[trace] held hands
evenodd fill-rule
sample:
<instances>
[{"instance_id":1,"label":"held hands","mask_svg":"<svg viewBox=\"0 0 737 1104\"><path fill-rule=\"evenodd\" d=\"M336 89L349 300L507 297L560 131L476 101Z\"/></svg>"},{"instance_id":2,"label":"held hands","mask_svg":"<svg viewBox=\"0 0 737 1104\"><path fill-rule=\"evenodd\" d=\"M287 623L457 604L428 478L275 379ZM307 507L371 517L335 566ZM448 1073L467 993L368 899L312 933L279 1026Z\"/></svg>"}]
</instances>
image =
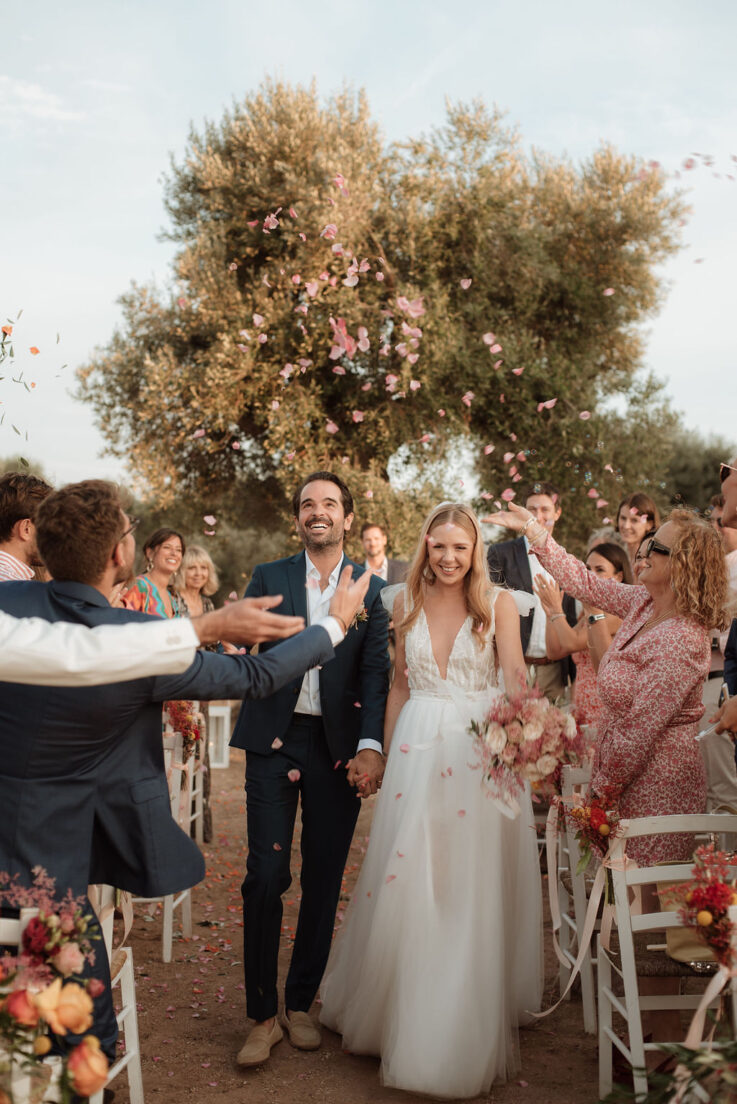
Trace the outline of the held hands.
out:
<instances>
[{"instance_id":1,"label":"held hands","mask_svg":"<svg viewBox=\"0 0 737 1104\"><path fill-rule=\"evenodd\" d=\"M372 573L368 571L363 572L356 580L352 580L352 566L348 565L342 570L336 590L330 603L329 614L337 619L346 633L362 606L372 578Z\"/></svg>"},{"instance_id":2,"label":"held hands","mask_svg":"<svg viewBox=\"0 0 737 1104\"><path fill-rule=\"evenodd\" d=\"M385 767L385 759L380 753L370 748L363 748L347 765L347 779L349 784L357 788L359 797L363 799L376 793L380 789Z\"/></svg>"},{"instance_id":3,"label":"held hands","mask_svg":"<svg viewBox=\"0 0 737 1104\"><path fill-rule=\"evenodd\" d=\"M533 579L533 585L534 591L540 599L544 613L548 616L563 612L562 603L562 591L555 581L546 579L543 575L537 574Z\"/></svg>"},{"instance_id":4,"label":"held hands","mask_svg":"<svg viewBox=\"0 0 737 1104\"><path fill-rule=\"evenodd\" d=\"M287 616L268 612L271 608L281 603L282 595L275 595L244 599L193 619L192 623L202 644L215 643L220 640L249 644L285 639L305 628L303 617Z\"/></svg>"}]
</instances>

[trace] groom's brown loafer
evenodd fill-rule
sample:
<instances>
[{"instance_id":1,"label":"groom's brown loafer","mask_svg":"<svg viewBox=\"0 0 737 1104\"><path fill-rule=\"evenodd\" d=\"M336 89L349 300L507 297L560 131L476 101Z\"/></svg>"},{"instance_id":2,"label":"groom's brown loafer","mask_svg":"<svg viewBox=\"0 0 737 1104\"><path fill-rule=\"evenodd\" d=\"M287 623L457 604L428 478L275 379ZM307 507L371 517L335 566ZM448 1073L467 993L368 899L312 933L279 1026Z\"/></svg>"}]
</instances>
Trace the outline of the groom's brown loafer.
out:
<instances>
[{"instance_id":1,"label":"groom's brown loafer","mask_svg":"<svg viewBox=\"0 0 737 1104\"><path fill-rule=\"evenodd\" d=\"M270 1029L266 1024L257 1024L251 1031L245 1043L239 1052L236 1061L239 1066L248 1068L260 1065L267 1061L274 1046L283 1039L283 1032L276 1017L273 1025Z\"/></svg>"},{"instance_id":2,"label":"groom's brown loafer","mask_svg":"<svg viewBox=\"0 0 737 1104\"><path fill-rule=\"evenodd\" d=\"M309 1051L318 1049L322 1041L321 1031L306 1012L298 1011L284 1014L283 1023L287 1030L291 1045L302 1050Z\"/></svg>"}]
</instances>

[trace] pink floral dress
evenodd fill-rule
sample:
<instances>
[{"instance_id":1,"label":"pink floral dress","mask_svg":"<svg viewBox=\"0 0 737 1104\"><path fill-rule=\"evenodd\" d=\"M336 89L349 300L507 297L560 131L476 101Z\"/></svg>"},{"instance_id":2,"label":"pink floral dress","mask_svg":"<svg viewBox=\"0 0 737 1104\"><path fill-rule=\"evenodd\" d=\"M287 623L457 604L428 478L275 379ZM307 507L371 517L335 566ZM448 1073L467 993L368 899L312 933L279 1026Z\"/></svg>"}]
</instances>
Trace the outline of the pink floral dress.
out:
<instances>
[{"instance_id":1,"label":"pink floral dress","mask_svg":"<svg viewBox=\"0 0 737 1104\"><path fill-rule=\"evenodd\" d=\"M587 650L581 650L572 653L572 658L576 666L576 677L574 685L574 702L576 719L580 725L598 725L600 717L601 707L597 683L597 673Z\"/></svg>"},{"instance_id":2,"label":"pink floral dress","mask_svg":"<svg viewBox=\"0 0 737 1104\"><path fill-rule=\"evenodd\" d=\"M543 547L534 549L540 561L567 593L622 618L622 623L599 666L597 685L601 703L592 781L594 792L619 794L619 811L623 817L701 813L706 809L706 780L700 749L694 738L703 710L702 689L710 664L709 632L687 617L675 616L642 633L637 633L652 614L652 601L645 587L597 577L549 536ZM693 852L693 838L687 834L679 836L652 836L630 842L627 853L642 866L663 860L688 859Z\"/></svg>"}]
</instances>

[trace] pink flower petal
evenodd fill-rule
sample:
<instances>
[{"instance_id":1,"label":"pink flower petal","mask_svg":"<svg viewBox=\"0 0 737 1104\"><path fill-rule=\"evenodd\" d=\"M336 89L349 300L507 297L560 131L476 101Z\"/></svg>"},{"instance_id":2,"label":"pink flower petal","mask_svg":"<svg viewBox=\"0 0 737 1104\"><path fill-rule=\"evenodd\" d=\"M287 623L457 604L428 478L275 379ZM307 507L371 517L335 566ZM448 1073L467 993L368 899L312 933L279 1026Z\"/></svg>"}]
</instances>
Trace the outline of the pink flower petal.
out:
<instances>
[{"instance_id":1,"label":"pink flower petal","mask_svg":"<svg viewBox=\"0 0 737 1104\"><path fill-rule=\"evenodd\" d=\"M446 413L444 409L440 408L437 412L439 417L445 417Z\"/></svg>"},{"instance_id":2,"label":"pink flower petal","mask_svg":"<svg viewBox=\"0 0 737 1104\"><path fill-rule=\"evenodd\" d=\"M494 451L495 447L493 444L487 444L483 449L484 455L489 455Z\"/></svg>"},{"instance_id":3,"label":"pink flower petal","mask_svg":"<svg viewBox=\"0 0 737 1104\"><path fill-rule=\"evenodd\" d=\"M615 289L610 287L605 289L602 291L603 296L611 296L615 294Z\"/></svg>"},{"instance_id":4,"label":"pink flower petal","mask_svg":"<svg viewBox=\"0 0 737 1104\"><path fill-rule=\"evenodd\" d=\"M405 753L405 754L409 752L410 748L410 746L406 743L400 745L400 749L399 747L400 752Z\"/></svg>"},{"instance_id":5,"label":"pink flower petal","mask_svg":"<svg viewBox=\"0 0 737 1104\"><path fill-rule=\"evenodd\" d=\"M375 276L376 280L380 282L384 281L385 277L383 272L376 272Z\"/></svg>"},{"instance_id":6,"label":"pink flower petal","mask_svg":"<svg viewBox=\"0 0 737 1104\"><path fill-rule=\"evenodd\" d=\"M506 502L510 502L515 498L516 494L514 490L510 488L506 488L501 495L501 499Z\"/></svg>"},{"instance_id":7,"label":"pink flower petal","mask_svg":"<svg viewBox=\"0 0 737 1104\"><path fill-rule=\"evenodd\" d=\"M457 814L459 817L465 817L467 812L463 809L459 810Z\"/></svg>"},{"instance_id":8,"label":"pink flower petal","mask_svg":"<svg viewBox=\"0 0 737 1104\"><path fill-rule=\"evenodd\" d=\"M352 413L352 419L354 423L359 423L363 421L365 416L364 411L354 410Z\"/></svg>"},{"instance_id":9,"label":"pink flower petal","mask_svg":"<svg viewBox=\"0 0 737 1104\"><path fill-rule=\"evenodd\" d=\"M421 386L421 382L417 380L411 380L409 386L411 391L415 391L419 390ZM411 360L411 357L408 357L408 360Z\"/></svg>"},{"instance_id":10,"label":"pink flower petal","mask_svg":"<svg viewBox=\"0 0 737 1104\"><path fill-rule=\"evenodd\" d=\"M604 498L599 498L596 503L596 507L599 509L606 507L608 505L608 501L603 499Z\"/></svg>"},{"instance_id":11,"label":"pink flower petal","mask_svg":"<svg viewBox=\"0 0 737 1104\"><path fill-rule=\"evenodd\" d=\"M283 742L280 738L276 737L271 744L272 749L278 749L283 746Z\"/></svg>"},{"instance_id":12,"label":"pink flower petal","mask_svg":"<svg viewBox=\"0 0 737 1104\"><path fill-rule=\"evenodd\" d=\"M321 232L320 236L326 238L326 240L333 240L337 233L337 226L334 224L327 224Z\"/></svg>"},{"instance_id":13,"label":"pink flower petal","mask_svg":"<svg viewBox=\"0 0 737 1104\"><path fill-rule=\"evenodd\" d=\"M288 212L291 218L296 219L298 216L296 211L294 207L290 207Z\"/></svg>"},{"instance_id":14,"label":"pink flower petal","mask_svg":"<svg viewBox=\"0 0 737 1104\"><path fill-rule=\"evenodd\" d=\"M215 516L208 514L203 517L204 522L210 526L214 526L216 524L216 520Z\"/></svg>"},{"instance_id":15,"label":"pink flower petal","mask_svg":"<svg viewBox=\"0 0 737 1104\"><path fill-rule=\"evenodd\" d=\"M253 317L253 322L255 326L259 327L263 324L264 320L264 316L254 312Z\"/></svg>"},{"instance_id":16,"label":"pink flower petal","mask_svg":"<svg viewBox=\"0 0 737 1104\"><path fill-rule=\"evenodd\" d=\"M587 493L588 498L596 498L599 496L599 492L594 488L590 488Z\"/></svg>"},{"instance_id":17,"label":"pink flower petal","mask_svg":"<svg viewBox=\"0 0 737 1104\"><path fill-rule=\"evenodd\" d=\"M510 452L506 452L503 457L504 464L508 464L514 457L514 453Z\"/></svg>"},{"instance_id":18,"label":"pink flower petal","mask_svg":"<svg viewBox=\"0 0 737 1104\"><path fill-rule=\"evenodd\" d=\"M516 368L512 369L513 374L517 376L520 376L525 370L524 366L519 368Z\"/></svg>"},{"instance_id":19,"label":"pink flower petal","mask_svg":"<svg viewBox=\"0 0 737 1104\"><path fill-rule=\"evenodd\" d=\"M204 437L206 432L204 429L200 428L195 431L192 435L192 439L198 439Z\"/></svg>"},{"instance_id":20,"label":"pink flower petal","mask_svg":"<svg viewBox=\"0 0 737 1104\"><path fill-rule=\"evenodd\" d=\"M460 280L460 285L463 290L468 290L472 283L472 278L464 278Z\"/></svg>"},{"instance_id":21,"label":"pink flower petal","mask_svg":"<svg viewBox=\"0 0 737 1104\"><path fill-rule=\"evenodd\" d=\"M582 420L589 420L591 416L590 412L586 410L579 412L579 418Z\"/></svg>"},{"instance_id":22,"label":"pink flower petal","mask_svg":"<svg viewBox=\"0 0 737 1104\"><path fill-rule=\"evenodd\" d=\"M549 400L541 402L537 404L537 411L538 413L545 409L551 409L555 406L557 402L557 397Z\"/></svg>"},{"instance_id":23,"label":"pink flower petal","mask_svg":"<svg viewBox=\"0 0 737 1104\"><path fill-rule=\"evenodd\" d=\"M231 443L231 448L235 450L240 450L241 446L240 442L236 441L235 441Z\"/></svg>"},{"instance_id":24,"label":"pink flower petal","mask_svg":"<svg viewBox=\"0 0 737 1104\"><path fill-rule=\"evenodd\" d=\"M338 427L332 420L328 420L326 424L326 432L330 434L334 434L338 432Z\"/></svg>"},{"instance_id":25,"label":"pink flower petal","mask_svg":"<svg viewBox=\"0 0 737 1104\"><path fill-rule=\"evenodd\" d=\"M371 390L371 389L373 385L371 381L368 381L361 386L361 390L365 392Z\"/></svg>"},{"instance_id":26,"label":"pink flower petal","mask_svg":"<svg viewBox=\"0 0 737 1104\"><path fill-rule=\"evenodd\" d=\"M267 334L263 333L258 335L258 343L263 344L267 342L268 338Z\"/></svg>"},{"instance_id":27,"label":"pink flower petal","mask_svg":"<svg viewBox=\"0 0 737 1104\"><path fill-rule=\"evenodd\" d=\"M475 397L474 393L472 391L468 391L462 396L461 400L466 406L470 408L472 402Z\"/></svg>"},{"instance_id":28,"label":"pink flower petal","mask_svg":"<svg viewBox=\"0 0 737 1104\"><path fill-rule=\"evenodd\" d=\"M489 352L492 354L497 354L502 351L502 346L497 343L490 346Z\"/></svg>"},{"instance_id":29,"label":"pink flower petal","mask_svg":"<svg viewBox=\"0 0 737 1104\"><path fill-rule=\"evenodd\" d=\"M305 283L305 289L308 295L313 298L317 295L319 288L319 284L317 280L313 280Z\"/></svg>"},{"instance_id":30,"label":"pink flower petal","mask_svg":"<svg viewBox=\"0 0 737 1104\"><path fill-rule=\"evenodd\" d=\"M276 841L273 845L273 849L276 851L280 851L282 850L282 846L277 842Z\"/></svg>"},{"instance_id":31,"label":"pink flower petal","mask_svg":"<svg viewBox=\"0 0 737 1104\"><path fill-rule=\"evenodd\" d=\"M488 332L482 335L483 342L488 346L492 346L496 340L496 335L492 332Z\"/></svg>"},{"instance_id":32,"label":"pink flower petal","mask_svg":"<svg viewBox=\"0 0 737 1104\"><path fill-rule=\"evenodd\" d=\"M335 365L332 370L334 374L343 376L346 374L346 370L340 365Z\"/></svg>"},{"instance_id":33,"label":"pink flower petal","mask_svg":"<svg viewBox=\"0 0 737 1104\"><path fill-rule=\"evenodd\" d=\"M301 774L300 770L296 769L292 769L287 772L287 776L289 780L294 783L300 780Z\"/></svg>"},{"instance_id":34,"label":"pink flower petal","mask_svg":"<svg viewBox=\"0 0 737 1104\"><path fill-rule=\"evenodd\" d=\"M396 875L388 875L385 880L386 884L388 884L392 882L392 881L396 879Z\"/></svg>"},{"instance_id":35,"label":"pink flower petal","mask_svg":"<svg viewBox=\"0 0 737 1104\"><path fill-rule=\"evenodd\" d=\"M407 360L410 365L414 365L419 358L419 353L409 353L407 356ZM415 382L417 381L412 381Z\"/></svg>"}]
</instances>

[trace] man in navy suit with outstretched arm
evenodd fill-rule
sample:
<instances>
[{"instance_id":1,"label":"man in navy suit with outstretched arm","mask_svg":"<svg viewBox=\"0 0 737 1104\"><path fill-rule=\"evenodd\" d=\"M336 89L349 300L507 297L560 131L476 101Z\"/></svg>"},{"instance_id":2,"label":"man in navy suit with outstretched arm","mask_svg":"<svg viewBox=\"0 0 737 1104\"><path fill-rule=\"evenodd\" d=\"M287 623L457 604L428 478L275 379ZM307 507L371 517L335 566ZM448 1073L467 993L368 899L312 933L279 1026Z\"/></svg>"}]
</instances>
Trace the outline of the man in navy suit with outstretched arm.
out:
<instances>
[{"instance_id":1,"label":"man in navy suit with outstretched arm","mask_svg":"<svg viewBox=\"0 0 737 1104\"><path fill-rule=\"evenodd\" d=\"M363 608L350 626L333 662L297 678L265 700L244 702L231 744L245 749L248 848L247 871L242 890L244 905L244 964L248 1016L256 1021L236 1060L244 1067L261 1065L284 1035L278 1019L277 974L283 895L291 883L290 855L297 805L301 798L302 899L292 958L286 984L283 1022L293 1046L309 1051L321 1043L320 1030L307 1013L317 992L329 953L343 873L362 797L375 793L384 774L383 721L389 682L388 616L379 597L384 581L372 576ZM321 471L309 475L294 494L293 505L296 528L305 549L295 556L257 567L245 594L249 598L276 591L284 595L283 613L303 616L310 624L324 614L342 569L351 562L344 557L343 542L353 520L353 501L349 489L337 475ZM353 563L354 577L362 575L362 568Z\"/></svg>"}]
</instances>

